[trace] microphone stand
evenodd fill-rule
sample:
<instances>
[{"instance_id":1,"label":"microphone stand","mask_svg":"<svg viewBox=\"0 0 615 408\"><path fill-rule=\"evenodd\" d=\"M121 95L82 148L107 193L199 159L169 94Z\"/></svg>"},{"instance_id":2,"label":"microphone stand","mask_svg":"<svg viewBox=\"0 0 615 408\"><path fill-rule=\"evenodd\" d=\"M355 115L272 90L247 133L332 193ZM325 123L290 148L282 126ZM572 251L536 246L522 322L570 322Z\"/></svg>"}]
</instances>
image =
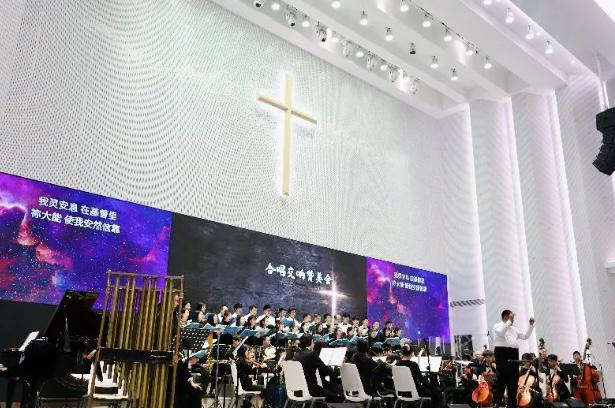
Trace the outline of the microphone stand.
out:
<instances>
[{"instance_id":1,"label":"microphone stand","mask_svg":"<svg viewBox=\"0 0 615 408\"><path fill-rule=\"evenodd\" d=\"M430 358L431 352L430 354L429 344L427 340L428 339L423 339L423 343L425 346L425 348L427 356L427 363L428 361L427 367L428 375L427 373L428 383L431 384L431 362Z\"/></svg>"}]
</instances>

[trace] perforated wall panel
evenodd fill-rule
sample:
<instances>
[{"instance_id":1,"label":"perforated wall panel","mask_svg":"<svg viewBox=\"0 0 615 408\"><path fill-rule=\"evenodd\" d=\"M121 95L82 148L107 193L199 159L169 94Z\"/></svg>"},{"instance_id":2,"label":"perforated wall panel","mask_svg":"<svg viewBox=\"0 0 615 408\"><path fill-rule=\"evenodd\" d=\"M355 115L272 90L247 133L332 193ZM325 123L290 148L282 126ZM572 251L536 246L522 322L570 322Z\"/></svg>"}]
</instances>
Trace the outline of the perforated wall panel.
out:
<instances>
[{"instance_id":1,"label":"perforated wall panel","mask_svg":"<svg viewBox=\"0 0 615 408\"><path fill-rule=\"evenodd\" d=\"M27 1L14 47L17 51L10 75L0 85L7 94L7 106L0 124L0 169L7 172L356 253L367 255L446 273L442 204L445 198L440 161L441 134L437 122L259 28L204 0L154 1L57 1L31 0ZM280 198L281 113L261 106L255 99L257 90L281 98L283 71L293 74L296 106L314 114L319 122L315 128L297 123L292 136L291 196L286 199Z\"/></svg>"}]
</instances>

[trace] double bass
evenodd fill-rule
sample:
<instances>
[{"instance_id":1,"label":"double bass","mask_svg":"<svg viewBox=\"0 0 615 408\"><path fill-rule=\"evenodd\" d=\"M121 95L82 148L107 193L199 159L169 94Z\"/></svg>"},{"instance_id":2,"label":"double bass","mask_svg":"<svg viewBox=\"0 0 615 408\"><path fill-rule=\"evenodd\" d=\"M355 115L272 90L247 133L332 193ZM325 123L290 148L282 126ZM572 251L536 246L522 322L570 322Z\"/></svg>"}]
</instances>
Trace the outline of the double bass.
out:
<instances>
[{"instance_id":1,"label":"double bass","mask_svg":"<svg viewBox=\"0 0 615 408\"><path fill-rule=\"evenodd\" d=\"M581 370L581 374L577 379L578 383L574 393L574 398L581 400L587 405L594 403L602 398L598 385L600 378L600 374L596 368L596 367L590 364L590 353L591 339L587 339L587 341L584 352L584 361Z\"/></svg>"}]
</instances>

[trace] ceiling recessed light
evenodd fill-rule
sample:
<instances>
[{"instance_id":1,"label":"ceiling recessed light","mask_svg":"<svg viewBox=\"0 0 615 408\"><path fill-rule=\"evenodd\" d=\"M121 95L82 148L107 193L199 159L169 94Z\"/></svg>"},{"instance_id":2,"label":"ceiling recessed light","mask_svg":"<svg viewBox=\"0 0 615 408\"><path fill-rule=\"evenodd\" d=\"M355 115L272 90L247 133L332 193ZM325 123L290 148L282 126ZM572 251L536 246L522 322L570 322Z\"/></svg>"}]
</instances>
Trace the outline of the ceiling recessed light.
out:
<instances>
[{"instance_id":1,"label":"ceiling recessed light","mask_svg":"<svg viewBox=\"0 0 615 408\"><path fill-rule=\"evenodd\" d=\"M271 4L271 6L272 10L276 11L280 10L281 6L279 1L273 1Z\"/></svg>"},{"instance_id":2,"label":"ceiling recessed light","mask_svg":"<svg viewBox=\"0 0 615 408\"><path fill-rule=\"evenodd\" d=\"M386 31L385 37L386 41L390 42L391 41L394 39L393 32L391 28L387 28Z\"/></svg>"},{"instance_id":3,"label":"ceiling recessed light","mask_svg":"<svg viewBox=\"0 0 615 408\"><path fill-rule=\"evenodd\" d=\"M488 70L492 68L493 66L492 64L489 56L485 56L485 58L484 69Z\"/></svg>"},{"instance_id":4,"label":"ceiling recessed light","mask_svg":"<svg viewBox=\"0 0 615 408\"><path fill-rule=\"evenodd\" d=\"M309 18L305 13L303 17L302 24L301 22L302 27L306 28L310 27L311 23Z\"/></svg>"},{"instance_id":5,"label":"ceiling recessed light","mask_svg":"<svg viewBox=\"0 0 615 408\"><path fill-rule=\"evenodd\" d=\"M443 38L445 42L450 42L453 38L452 34L449 28L445 28L444 36Z\"/></svg>"},{"instance_id":6,"label":"ceiling recessed light","mask_svg":"<svg viewBox=\"0 0 615 408\"><path fill-rule=\"evenodd\" d=\"M336 9L340 8L341 6L341 0L333 0L331 3L331 7L332 7Z\"/></svg>"},{"instance_id":7,"label":"ceiling recessed light","mask_svg":"<svg viewBox=\"0 0 615 408\"><path fill-rule=\"evenodd\" d=\"M545 54L549 55L553 54L554 50L554 49L550 41L548 39L545 44Z\"/></svg>"},{"instance_id":8,"label":"ceiling recessed light","mask_svg":"<svg viewBox=\"0 0 615 408\"><path fill-rule=\"evenodd\" d=\"M362 11L361 16L359 21L360 23L360 25L365 26L368 24L368 17L366 12L364 11Z\"/></svg>"},{"instance_id":9,"label":"ceiling recessed light","mask_svg":"<svg viewBox=\"0 0 615 408\"><path fill-rule=\"evenodd\" d=\"M365 54L363 49L360 47L356 48L355 57L360 58L364 57Z\"/></svg>"},{"instance_id":10,"label":"ceiling recessed light","mask_svg":"<svg viewBox=\"0 0 615 408\"><path fill-rule=\"evenodd\" d=\"M400 3L400 11L402 12L406 12L408 11L410 7L408 3L408 0L401 0Z\"/></svg>"},{"instance_id":11,"label":"ceiling recessed light","mask_svg":"<svg viewBox=\"0 0 615 408\"><path fill-rule=\"evenodd\" d=\"M466 56L470 56L474 55L475 51L474 47L469 42L467 43L466 44L466 50L465 52Z\"/></svg>"},{"instance_id":12,"label":"ceiling recessed light","mask_svg":"<svg viewBox=\"0 0 615 408\"><path fill-rule=\"evenodd\" d=\"M451 72L451 81L457 81L459 78L457 72L455 68L453 68Z\"/></svg>"},{"instance_id":13,"label":"ceiling recessed light","mask_svg":"<svg viewBox=\"0 0 615 408\"><path fill-rule=\"evenodd\" d=\"M430 66L433 69L437 69L439 66L438 58L435 56L433 56L432 59Z\"/></svg>"},{"instance_id":14,"label":"ceiling recessed light","mask_svg":"<svg viewBox=\"0 0 615 408\"><path fill-rule=\"evenodd\" d=\"M424 28L428 28L431 27L432 23L432 17L427 13L425 13L424 16L423 20L422 25Z\"/></svg>"},{"instance_id":15,"label":"ceiling recessed light","mask_svg":"<svg viewBox=\"0 0 615 408\"><path fill-rule=\"evenodd\" d=\"M493 0L483 0L483 5L488 6L492 4L493 2Z\"/></svg>"},{"instance_id":16,"label":"ceiling recessed light","mask_svg":"<svg viewBox=\"0 0 615 408\"><path fill-rule=\"evenodd\" d=\"M535 35L535 32L532 26L530 25L528 25L528 29L526 34L525 37L527 40L531 40L534 39Z\"/></svg>"},{"instance_id":17,"label":"ceiling recessed light","mask_svg":"<svg viewBox=\"0 0 615 408\"><path fill-rule=\"evenodd\" d=\"M515 21L515 17L511 9L509 7L506 12L505 22L508 24L510 24L514 22Z\"/></svg>"}]
</instances>

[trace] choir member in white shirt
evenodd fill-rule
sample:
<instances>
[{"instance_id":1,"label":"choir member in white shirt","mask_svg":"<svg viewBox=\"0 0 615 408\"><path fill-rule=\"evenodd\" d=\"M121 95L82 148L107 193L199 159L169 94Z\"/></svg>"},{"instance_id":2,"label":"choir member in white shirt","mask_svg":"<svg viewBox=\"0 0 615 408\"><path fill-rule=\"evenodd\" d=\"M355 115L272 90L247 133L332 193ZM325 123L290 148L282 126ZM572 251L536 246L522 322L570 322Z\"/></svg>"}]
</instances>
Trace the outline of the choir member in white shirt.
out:
<instances>
[{"instance_id":1,"label":"choir member in white shirt","mask_svg":"<svg viewBox=\"0 0 615 408\"><path fill-rule=\"evenodd\" d=\"M217 314L218 322L222 322L226 311L228 311L228 306L223 304L223 305L220 306L219 313Z\"/></svg>"},{"instance_id":2,"label":"choir member in white shirt","mask_svg":"<svg viewBox=\"0 0 615 408\"><path fill-rule=\"evenodd\" d=\"M501 406L504 391L507 390L509 408L516 408L516 399L519 374L519 358L518 339L525 340L529 338L534 328L535 318L529 318L529 327L524 331L519 330L514 324L515 314L509 310L504 310L501 314L501 321L495 324L493 328L494 335L493 337L494 349L497 371L497 376L494 391L494 406Z\"/></svg>"},{"instance_id":3,"label":"choir member in white shirt","mask_svg":"<svg viewBox=\"0 0 615 408\"><path fill-rule=\"evenodd\" d=\"M271 326L275 327L275 318L272 313L272 310L270 305L265 305L263 308L263 314L257 318L257 323L261 323L261 320L265 320L265 326L267 327Z\"/></svg>"},{"instance_id":4,"label":"choir member in white shirt","mask_svg":"<svg viewBox=\"0 0 615 408\"><path fill-rule=\"evenodd\" d=\"M235 325L239 325L242 314L243 307L241 303L236 303L234 306L234 311L231 317Z\"/></svg>"},{"instance_id":5,"label":"choir member in white shirt","mask_svg":"<svg viewBox=\"0 0 615 408\"><path fill-rule=\"evenodd\" d=\"M245 325L246 321L252 316L256 317L257 313L258 310L256 305L250 305L248 310L248 314L243 316L242 316L240 321L241 325Z\"/></svg>"}]
</instances>

